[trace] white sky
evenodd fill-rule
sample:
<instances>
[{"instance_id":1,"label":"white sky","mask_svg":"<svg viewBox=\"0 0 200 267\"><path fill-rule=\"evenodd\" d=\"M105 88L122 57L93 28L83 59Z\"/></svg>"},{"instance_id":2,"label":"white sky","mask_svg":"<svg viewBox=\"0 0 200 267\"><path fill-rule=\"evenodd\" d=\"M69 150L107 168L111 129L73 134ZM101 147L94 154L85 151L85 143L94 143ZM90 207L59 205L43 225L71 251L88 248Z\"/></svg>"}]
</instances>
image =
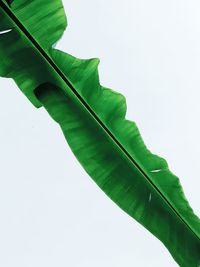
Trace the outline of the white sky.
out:
<instances>
[{"instance_id":1,"label":"white sky","mask_svg":"<svg viewBox=\"0 0 200 267\"><path fill-rule=\"evenodd\" d=\"M12 81L0 78L0 116L1 126L0 134L1 146L0 157L1 163L0 178L0 267L45 267L65 266L82 267L135 267L173 267L177 266L162 244L132 219L125 214L98 189L75 159L65 141L59 128L42 109L36 110L19 91ZM179 176L192 206L200 216L199 195L200 184L199 180L200 166L199 162L200 132L199 120L200 108L200 15L200 3L196 0L170 0L166 1L154 0L122 0L84 0L63 1L68 17L69 27L58 46L59 48L76 56L85 58L96 57L101 58L100 75L102 84L121 92L126 96L128 104L128 118L136 121L146 142L153 152L165 157L174 173Z\"/></svg>"}]
</instances>

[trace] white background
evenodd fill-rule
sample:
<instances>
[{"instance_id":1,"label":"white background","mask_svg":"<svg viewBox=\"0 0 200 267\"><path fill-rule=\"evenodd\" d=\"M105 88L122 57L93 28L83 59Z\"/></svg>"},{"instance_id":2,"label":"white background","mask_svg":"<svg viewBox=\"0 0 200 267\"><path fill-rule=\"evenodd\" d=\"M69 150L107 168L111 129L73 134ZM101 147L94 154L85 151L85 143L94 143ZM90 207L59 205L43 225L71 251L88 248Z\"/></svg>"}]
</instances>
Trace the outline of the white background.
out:
<instances>
[{"instance_id":1,"label":"white background","mask_svg":"<svg viewBox=\"0 0 200 267\"><path fill-rule=\"evenodd\" d=\"M59 128L50 118L43 109L36 110L21 93L11 80L0 79L0 160L1 164L0 173L0 267L56 267L103 267L147 267L173 267L177 266L163 245L137 223L125 214L100 191L77 162L66 143ZM172 171L180 177L186 193L195 212L200 216L199 197L199 180L200 166L199 162L200 134L199 118L200 110L200 15L200 5L198 0L170 0L166 1L154 0L84 0L64 1L69 23L68 28L58 47L76 56L84 58L97 57L101 59L100 71L101 83L122 93L126 96L128 104L128 118L137 122L143 137L151 150L167 159Z\"/></svg>"}]
</instances>

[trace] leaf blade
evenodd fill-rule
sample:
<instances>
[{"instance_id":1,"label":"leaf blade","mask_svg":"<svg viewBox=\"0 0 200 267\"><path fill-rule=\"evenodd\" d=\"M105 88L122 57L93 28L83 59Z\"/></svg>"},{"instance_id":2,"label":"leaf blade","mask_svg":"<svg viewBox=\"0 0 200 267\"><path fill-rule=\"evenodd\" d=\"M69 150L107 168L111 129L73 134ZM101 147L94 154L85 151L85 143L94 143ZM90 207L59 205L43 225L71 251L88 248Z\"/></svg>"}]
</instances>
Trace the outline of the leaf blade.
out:
<instances>
[{"instance_id":1,"label":"leaf blade","mask_svg":"<svg viewBox=\"0 0 200 267\"><path fill-rule=\"evenodd\" d=\"M102 100L102 90L108 92L99 85L98 75L96 71L96 62L90 61L90 70L87 69L88 62L79 62L79 60L73 58L68 55L61 54L61 56L59 51L52 50L52 58L51 58L35 40L35 39L30 36L29 32L27 32L19 22L17 22L21 29L34 45L36 49L38 49L40 53L45 59L52 68L47 71L44 76L44 80L50 76L53 68L59 75L68 86L66 88L62 82L58 82L60 86L59 88L55 86L58 92L54 93L48 90L48 85L47 89L43 86L47 92L42 93L45 98L47 102L47 107L45 102L43 102L43 97L42 99L39 93L39 100L50 110L52 105L56 110L55 114L61 113L65 110L64 114L67 116L67 114L71 114L71 118L73 118L73 114L67 108L62 105L63 99L67 95L72 103L76 101L72 96L70 92L68 92L69 88L71 89L74 95L79 101L79 106L76 108L81 110L83 105L90 114L92 115L94 122L98 124L102 128L110 135L117 145L117 141L116 136L121 141L118 143L122 143L122 147L127 147L123 152L128 155L128 158L135 164L137 171L135 169L137 175L133 178L137 180L137 176L140 177L142 176L137 173L138 170L146 168L146 172L148 172L148 176L150 175L149 173L156 168L161 170L165 167L167 167L166 162L157 157L153 157L151 164L145 167L143 165L149 163L144 161L149 161L149 158L151 155L148 150L146 152L144 143L140 140L142 140L136 127L132 125L132 127L128 121L124 121L125 113L124 111L120 111L122 115L122 119L117 121L117 125L121 127L123 131L118 132L115 126L117 126L109 122L109 118L105 112L105 110L100 104L100 108L98 105L96 106L94 99L97 99L99 96ZM124 185L128 180L130 184L126 184L126 188L130 187L131 178L132 176L128 176L126 177L127 181L121 180L119 185L115 179L112 183L107 180L102 186L101 182L96 181L103 190L116 202L117 202L119 206L123 209L130 215L135 218L141 223L148 229L152 232L167 245L172 254L178 262L180 262L181 266L185 266L181 263L187 262L187 266L194 266L196 267L196 263L199 262L199 239L196 241L193 240L192 246L190 243L190 247L194 247L194 251L193 260L187 255L188 251L192 251L187 246L187 244L183 244L188 248L185 248L186 255L181 255L184 254L176 251L182 250L180 248L182 241L181 237L173 240L175 244L179 239L179 246L173 246L173 248L170 248L168 243L165 239L162 232L158 234L158 230L155 227L155 221L152 225L148 225L149 220L156 220L150 214L150 210L145 215L143 210L148 210L149 204L147 207L146 202L151 204L153 199L158 199L156 194L151 192L147 184L144 185L145 190L143 197L142 194L140 200L143 204L143 206L136 204L137 208L133 213L129 211L129 207L126 200L124 203L123 197L127 198L133 202L133 196L131 196L129 192L124 189ZM70 144L76 155L79 159L82 164L94 179L95 174L90 170L94 168L88 163L91 159L91 158L86 161L84 158L83 160L79 154L79 152L82 156L82 148L78 142L78 152L76 146L78 141L76 137L74 143ZM129 141L130 140L126 138L132 133L134 137L138 142L134 143L138 146L133 147L138 149L136 150L144 150L145 152L138 155L137 156L133 150L128 145ZM192 220L196 220L199 227L199 222L197 218L193 217L192 210L188 210L185 215L183 209L181 214L185 216L191 215L191 221L189 224L189 228L192 223ZM58 63L56 57L59 56L62 58L62 64L67 62L71 60L72 64L67 65L71 68L68 70L66 70L66 74L64 73L68 66L61 66L59 61ZM90 94L90 91L83 91L81 87L86 87L89 80L89 86L96 90L94 94ZM151 173L151 180L153 176L155 178L153 182L156 183L156 179L162 174L163 177L164 173L162 172L156 172L152 175ZM165 211L167 207L162 207L162 204L159 208L157 207L156 211L160 209L164 209L163 214L170 220L166 214L168 213L171 214L171 211ZM176 222L180 227L185 236L191 236L184 229L184 227L179 225L180 223ZM122 194L121 190L126 193L126 194L120 197L121 201L119 204L117 199L119 192ZM97 147L93 143L93 147L90 147L91 151L88 151L97 157L94 147ZM171 175L172 183L176 182L175 187L180 189L176 179ZM89 133L85 134L83 139L86 145L89 140L86 137L91 135ZM80 72L82 76L81 77L79 73L75 75L74 65L78 65L78 72ZM58 97L58 98L62 107L60 108L56 102L54 103L54 98ZM59 122L65 134L67 126L66 125L62 125L62 121ZM105 159L109 159L109 152L102 151L101 154L107 155ZM59 90L63 85L65 93L63 97L62 93ZM165 222L161 220L163 225L163 229L167 229L168 227ZM56 79L58 78L53 77L52 80L55 85L57 83ZM83 81L81 85L76 82L75 80L79 80ZM72 82L71 83L67 77L69 77L72 81L75 76L77 78ZM73 136L69 138L67 135L70 135L67 132L66 137L68 139L74 139ZM113 166L115 166L115 162L116 158L113 156ZM121 173L119 168L117 166L117 171L114 173ZM134 193L134 189L131 183L131 192ZM166 185L164 184L164 188L162 184L160 185L164 191ZM115 191L115 193L110 194L108 190ZM85 80L86 72L90 75ZM172 221L175 222L174 216L174 212L172 216ZM90 76L91 72L91 68L93 68L92 75L92 79ZM107 93L105 98L104 96L104 103L107 98L108 94ZM120 156L124 161L124 155L120 154ZM116 137L111 135L114 130ZM176 211L171 204L172 208L172 212ZM151 194L151 201L149 201L149 194ZM128 133L122 128L126 127ZM133 170L130 171L129 167L128 169L131 174L132 175ZM190 209L186 202L183 203ZM197 238L200 230L197 230ZM116 149L111 149L116 153ZM102 139L98 134L99 140ZM82 63L84 67L84 72L82 67ZM39 75L37 71L35 76ZM49 96L52 96L52 99L49 99ZM85 119L80 115L83 121ZM122 169L125 169L119 163ZM169 180L169 173L165 173L167 174ZM115 183L118 187L113 186ZM181 200L186 201L182 195L183 199ZM30 54L29 52L30 58L33 58ZM56 65L52 59L54 59L56 63ZM101 150L99 146L97 150ZM70 73L73 74L70 78ZM166 197L161 197L166 200ZM109 104L106 106L110 108ZM98 113L99 117L95 115ZM155 206L159 204L154 203ZM142 166L141 168L138 161ZM159 192L158 187L156 190ZM37 64L39 64L39 58ZM42 80L39 80L40 84ZM108 114L111 114L110 110ZM114 116L114 117L116 121L116 116ZM63 117L62 120L66 120ZM134 160L136 156L137 160ZM104 165L106 162L104 159ZM94 180L98 180L96 177ZM135 198L137 195L135 192ZM182 207L178 207L179 210ZM112 174L112 169L110 171ZM169 191L170 189L172 187L169 187ZM175 232L176 236L178 234ZM185 241L187 239L184 239L184 243ZM72 85L75 84L75 87ZM91 127L92 129L95 126ZM141 158L142 160L142 165L141 162ZM172 225L172 222L169 224ZM10 17L14 17L14 15ZM52 100L53 102L54 104L52 104ZM140 181L140 183L144 183L142 182ZM113 94L108 93L111 95ZM70 125L70 119L69 122ZM143 216L143 218L140 217ZM185 224L188 225L188 223ZM36 77L31 77L34 78ZM101 111L102 108L102 113ZM54 113L53 116L54 118ZM110 127L110 132L109 130ZM159 162L159 167L158 165ZM128 196L129 193L129 198ZM139 200L139 195L138 198ZM193 226L191 229L192 230ZM195 231L190 231L193 232Z\"/></svg>"}]
</instances>

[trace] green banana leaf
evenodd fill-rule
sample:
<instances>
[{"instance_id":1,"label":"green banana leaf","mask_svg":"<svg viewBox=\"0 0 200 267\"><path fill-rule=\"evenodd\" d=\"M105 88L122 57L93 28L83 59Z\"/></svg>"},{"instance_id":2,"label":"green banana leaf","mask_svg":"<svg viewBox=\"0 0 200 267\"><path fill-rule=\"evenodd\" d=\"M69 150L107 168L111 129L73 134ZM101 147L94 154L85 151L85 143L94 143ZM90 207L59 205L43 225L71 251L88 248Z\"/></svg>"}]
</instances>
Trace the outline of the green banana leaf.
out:
<instances>
[{"instance_id":1,"label":"green banana leaf","mask_svg":"<svg viewBox=\"0 0 200 267\"><path fill-rule=\"evenodd\" d=\"M0 0L0 76L4 77L13 78L20 89L36 107L44 107L55 121L59 124L70 147L77 158L86 171L100 188L122 209L141 224L161 241L169 251L176 262L182 267L200 267L200 220L194 213L185 197L178 178L170 171L165 160L151 153L145 145L135 123L130 121L126 120L126 101L122 95L100 85L98 73L99 59L81 60L53 48L54 44L60 39L67 25L65 14L61 0L39 0L29 1L25 0L5 1Z\"/></svg>"},{"instance_id":2,"label":"green banana leaf","mask_svg":"<svg viewBox=\"0 0 200 267\"><path fill-rule=\"evenodd\" d=\"M11 5L14 0L6 0L6 1L9 6L10 8L11 6Z\"/></svg>"}]
</instances>

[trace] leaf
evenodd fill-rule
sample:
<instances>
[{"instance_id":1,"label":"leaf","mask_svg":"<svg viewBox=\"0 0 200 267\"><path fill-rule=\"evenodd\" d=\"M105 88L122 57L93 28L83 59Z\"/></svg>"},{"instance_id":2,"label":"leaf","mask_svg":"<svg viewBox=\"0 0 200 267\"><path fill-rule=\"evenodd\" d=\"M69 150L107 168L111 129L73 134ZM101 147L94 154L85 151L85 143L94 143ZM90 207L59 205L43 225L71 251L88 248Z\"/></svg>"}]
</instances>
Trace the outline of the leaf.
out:
<instances>
[{"instance_id":1,"label":"leaf","mask_svg":"<svg viewBox=\"0 0 200 267\"><path fill-rule=\"evenodd\" d=\"M11 5L14 0L6 0L6 1L9 6L10 8L11 6Z\"/></svg>"},{"instance_id":2,"label":"leaf","mask_svg":"<svg viewBox=\"0 0 200 267\"><path fill-rule=\"evenodd\" d=\"M13 2L11 11L1 0L0 5L0 32L4 32L0 37L0 76L13 78L22 91L36 107L44 106L50 115L60 126L69 145L79 161L98 186L121 208L162 241L178 264L182 267L200 267L200 220L193 212L186 199L178 178L171 173L165 160L151 153L144 144L136 124L125 119L126 113L126 103L123 96L111 90L100 85L98 71L99 59L81 60L63 52L53 49L52 45L61 37L67 25L61 1L48 0L44 1L39 0L31 1L19 0Z\"/></svg>"}]
</instances>

